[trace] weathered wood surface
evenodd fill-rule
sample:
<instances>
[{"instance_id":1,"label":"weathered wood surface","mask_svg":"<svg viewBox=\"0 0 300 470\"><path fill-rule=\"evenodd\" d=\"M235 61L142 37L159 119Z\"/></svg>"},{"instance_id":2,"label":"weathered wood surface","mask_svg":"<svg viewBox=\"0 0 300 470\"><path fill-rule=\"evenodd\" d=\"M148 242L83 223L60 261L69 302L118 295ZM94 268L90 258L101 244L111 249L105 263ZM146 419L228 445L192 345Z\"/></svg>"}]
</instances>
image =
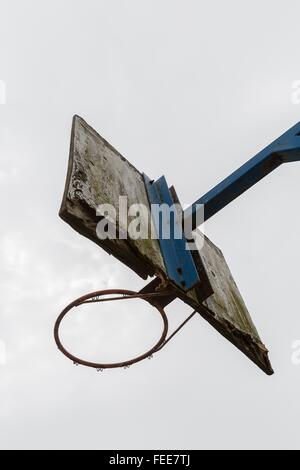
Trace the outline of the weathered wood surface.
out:
<instances>
[{"instance_id":1,"label":"weathered wood surface","mask_svg":"<svg viewBox=\"0 0 300 470\"><path fill-rule=\"evenodd\" d=\"M239 349L249 358L265 372L269 375L273 375L273 370L268 357L268 351L261 340L247 308L233 277L223 254L220 249L209 240L199 229L194 232L195 240L203 267L213 293L203 301L200 297L196 289L191 290L185 297L178 290L178 295L187 303L200 313L214 328ZM178 197L173 189L175 201L179 203Z\"/></svg>"},{"instance_id":2,"label":"weathered wood surface","mask_svg":"<svg viewBox=\"0 0 300 470\"><path fill-rule=\"evenodd\" d=\"M116 240L100 240L97 235L96 228L100 219L97 215L97 209L100 204L111 204L119 212L119 196L128 196L128 206L138 203L148 207L150 221L150 208L142 175L107 142L80 117L75 116L73 124L68 173L65 192L60 212L60 216L78 232L87 237L124 263L146 280L148 276L165 275L165 269L158 241L153 239L143 240L120 240L119 234L124 230L118 216L114 222L116 226L117 236Z\"/></svg>"},{"instance_id":3,"label":"weathered wood surface","mask_svg":"<svg viewBox=\"0 0 300 470\"><path fill-rule=\"evenodd\" d=\"M82 119L76 116L73 124L68 173L64 196L60 212L60 216L79 233L88 238L128 266L144 279L155 275L166 281L167 277L159 242L150 238L146 240L120 240L118 235L126 229L118 218L112 221L116 226L117 240L101 240L97 237L96 228L100 219L97 215L97 207L101 204L112 204L118 211L119 205L119 196L128 196L128 206L135 204L144 204L148 209L150 221L150 207L142 175L121 155ZM273 373L268 357L268 352L261 340L221 251L198 230L198 240L202 241L198 258L199 268L207 277L211 288L206 295L195 289L186 294L172 286L180 298L199 312L210 324L268 374Z\"/></svg>"},{"instance_id":4,"label":"weathered wood surface","mask_svg":"<svg viewBox=\"0 0 300 470\"><path fill-rule=\"evenodd\" d=\"M244 301L232 275L225 259L220 249L216 247L213 243L198 230L198 240L204 239L204 243L201 243L201 256L214 293L200 305L197 301L191 305L198 310L201 315L227 339L238 348L267 374L272 376L273 370L268 355L268 351L262 341L252 320ZM193 297L192 292L189 297Z\"/></svg>"}]
</instances>

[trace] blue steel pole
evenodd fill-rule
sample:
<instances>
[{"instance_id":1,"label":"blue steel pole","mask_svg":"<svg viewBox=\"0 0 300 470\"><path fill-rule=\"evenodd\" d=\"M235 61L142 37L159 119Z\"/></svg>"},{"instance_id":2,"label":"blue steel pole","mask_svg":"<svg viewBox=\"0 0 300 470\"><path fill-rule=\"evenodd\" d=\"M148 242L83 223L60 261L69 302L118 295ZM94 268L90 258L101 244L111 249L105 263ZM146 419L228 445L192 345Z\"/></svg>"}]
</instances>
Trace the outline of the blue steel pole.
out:
<instances>
[{"instance_id":1,"label":"blue steel pole","mask_svg":"<svg viewBox=\"0 0 300 470\"><path fill-rule=\"evenodd\" d=\"M189 208L184 213L185 222L195 230L199 224L199 210L202 214L202 223L207 220L218 212L282 164L300 160L300 122L293 127L228 177L199 199ZM204 206L204 221L203 220L203 204Z\"/></svg>"}]
</instances>

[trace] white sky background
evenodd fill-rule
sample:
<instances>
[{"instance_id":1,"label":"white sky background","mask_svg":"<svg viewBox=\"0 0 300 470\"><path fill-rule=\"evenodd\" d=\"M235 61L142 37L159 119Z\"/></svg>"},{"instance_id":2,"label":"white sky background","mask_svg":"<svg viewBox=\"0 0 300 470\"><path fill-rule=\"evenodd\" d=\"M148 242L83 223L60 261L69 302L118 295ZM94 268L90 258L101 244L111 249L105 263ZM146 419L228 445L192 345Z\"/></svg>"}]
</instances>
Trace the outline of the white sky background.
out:
<instances>
[{"instance_id":1,"label":"white sky background","mask_svg":"<svg viewBox=\"0 0 300 470\"><path fill-rule=\"evenodd\" d=\"M206 233L224 252L262 338L270 349L275 376L267 377L201 319L195 319L168 348L154 359L129 369L98 374L92 370L76 368L57 351L52 336L53 325L60 310L71 300L95 289L111 287L139 290L145 283L124 266L78 235L58 218L67 167L71 119L74 113L80 114L136 166L155 178L165 174L184 203L192 202L286 130L300 120L300 106L291 103L292 83L300 79L299 50L299 1L236 1L76 0L0 0L0 79L7 84L7 104L0 106L0 183L2 221L0 235L0 340L6 344L7 364L0 366L0 448L95 448L99 449L130 448L299 448L300 368L291 363L292 343L300 338L300 316L298 279L300 222L298 215L300 168L296 163L281 168L217 215L206 226ZM167 311L179 322L190 310L178 301ZM144 313L150 340L157 329L148 316ZM127 318L147 308L138 303ZM132 344L139 344L138 332L133 330Z\"/></svg>"}]
</instances>

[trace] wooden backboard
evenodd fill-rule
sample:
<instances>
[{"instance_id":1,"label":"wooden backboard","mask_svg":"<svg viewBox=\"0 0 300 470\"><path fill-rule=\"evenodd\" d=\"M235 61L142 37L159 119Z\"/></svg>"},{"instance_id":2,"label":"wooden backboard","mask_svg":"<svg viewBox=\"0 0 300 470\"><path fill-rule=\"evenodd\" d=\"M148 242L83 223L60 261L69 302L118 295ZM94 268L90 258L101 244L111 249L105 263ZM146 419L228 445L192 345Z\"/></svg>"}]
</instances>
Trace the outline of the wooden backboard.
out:
<instances>
[{"instance_id":1,"label":"wooden backboard","mask_svg":"<svg viewBox=\"0 0 300 470\"><path fill-rule=\"evenodd\" d=\"M175 285L169 277L159 241L150 236L155 230L151 216L151 209L143 175L80 117L75 116L73 122L68 172L64 195L60 213L61 218L82 235L88 238L129 267L144 279L155 276L161 279L163 285L170 283L177 296L192 307L218 331L268 374L274 373L268 358L268 353L259 336L239 291L230 272L224 257L219 249L198 231L197 241L202 240L201 247L198 252L193 252L194 261L199 273L200 281L196 287L187 292ZM126 197L128 205L141 204L146 207L149 218L149 237L145 239L133 239L127 234L131 219L129 215L127 221L119 218L120 196ZM116 208L115 216L108 215L110 223L115 227L116 237L112 239L99 239L97 232L97 225L103 218L98 211L99 205L110 204Z\"/></svg>"}]
</instances>

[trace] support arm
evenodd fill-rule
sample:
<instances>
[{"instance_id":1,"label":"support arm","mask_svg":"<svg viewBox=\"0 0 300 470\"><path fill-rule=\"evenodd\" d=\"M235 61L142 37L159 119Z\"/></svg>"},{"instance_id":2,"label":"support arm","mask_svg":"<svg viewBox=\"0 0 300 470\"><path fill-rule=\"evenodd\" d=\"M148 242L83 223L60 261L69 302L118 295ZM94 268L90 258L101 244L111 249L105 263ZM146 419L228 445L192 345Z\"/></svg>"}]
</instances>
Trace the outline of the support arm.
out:
<instances>
[{"instance_id":1,"label":"support arm","mask_svg":"<svg viewBox=\"0 0 300 470\"><path fill-rule=\"evenodd\" d=\"M204 205L204 222L214 215L223 208L282 164L300 160L300 122L288 131L237 170L198 200L189 208L185 212L185 220L190 222L191 217L193 230L197 228L199 217L197 217L198 213Z\"/></svg>"}]
</instances>

